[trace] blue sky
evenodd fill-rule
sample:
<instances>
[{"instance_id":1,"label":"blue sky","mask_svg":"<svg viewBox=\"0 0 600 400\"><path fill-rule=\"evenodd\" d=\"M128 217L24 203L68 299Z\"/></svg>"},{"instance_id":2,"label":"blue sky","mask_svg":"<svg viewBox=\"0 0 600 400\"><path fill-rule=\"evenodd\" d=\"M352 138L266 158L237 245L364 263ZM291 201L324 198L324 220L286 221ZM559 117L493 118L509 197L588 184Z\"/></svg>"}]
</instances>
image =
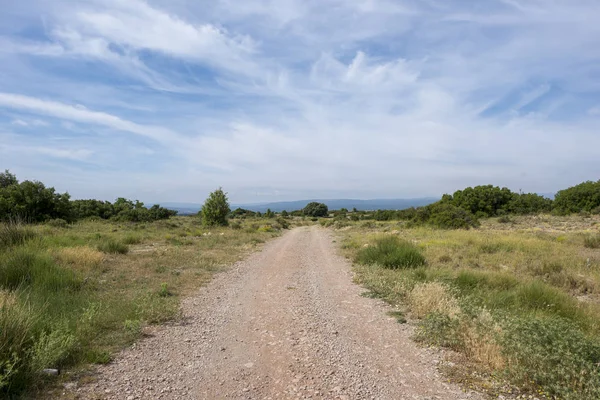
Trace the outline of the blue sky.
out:
<instances>
[{"instance_id":1,"label":"blue sky","mask_svg":"<svg viewBox=\"0 0 600 400\"><path fill-rule=\"evenodd\" d=\"M3 0L0 15L0 169L8 168L21 179L37 179L79 198L113 199L122 196L149 201L202 202L208 193L221 185L235 202L255 202L309 198L377 198L436 196L469 186L488 183L531 192L550 192L600 177L600 3L596 0L345 0L172 0L168 1L114 0Z\"/></svg>"}]
</instances>

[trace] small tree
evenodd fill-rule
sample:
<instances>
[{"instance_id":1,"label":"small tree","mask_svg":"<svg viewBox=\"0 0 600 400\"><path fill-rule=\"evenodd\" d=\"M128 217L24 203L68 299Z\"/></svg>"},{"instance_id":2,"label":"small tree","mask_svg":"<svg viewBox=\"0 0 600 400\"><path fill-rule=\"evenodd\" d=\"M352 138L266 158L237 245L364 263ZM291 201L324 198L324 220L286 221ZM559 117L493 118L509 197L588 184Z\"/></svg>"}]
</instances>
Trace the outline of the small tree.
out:
<instances>
[{"instance_id":1,"label":"small tree","mask_svg":"<svg viewBox=\"0 0 600 400\"><path fill-rule=\"evenodd\" d=\"M312 202L308 204L307 204L305 208L303 209L303 213L305 216L314 217L326 217L328 214L328 207L324 203Z\"/></svg>"},{"instance_id":2,"label":"small tree","mask_svg":"<svg viewBox=\"0 0 600 400\"><path fill-rule=\"evenodd\" d=\"M275 215L274 212L272 212L270 208L268 209L267 210L265 214L264 213L265 218L274 218Z\"/></svg>"},{"instance_id":3,"label":"small tree","mask_svg":"<svg viewBox=\"0 0 600 400\"><path fill-rule=\"evenodd\" d=\"M227 217L231 210L228 201L227 194L220 188L209 194L201 210L201 215L203 224L209 226L226 226L228 223Z\"/></svg>"}]
</instances>

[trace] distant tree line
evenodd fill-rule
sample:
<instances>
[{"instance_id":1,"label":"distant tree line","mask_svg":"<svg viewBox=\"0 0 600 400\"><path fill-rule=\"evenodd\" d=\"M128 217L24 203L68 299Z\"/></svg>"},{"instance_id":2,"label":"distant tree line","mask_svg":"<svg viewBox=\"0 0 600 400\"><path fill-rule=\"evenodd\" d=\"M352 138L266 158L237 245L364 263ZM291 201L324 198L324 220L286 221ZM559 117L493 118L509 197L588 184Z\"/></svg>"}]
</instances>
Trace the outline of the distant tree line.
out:
<instances>
[{"instance_id":1,"label":"distant tree line","mask_svg":"<svg viewBox=\"0 0 600 400\"><path fill-rule=\"evenodd\" d=\"M42 182L26 180L20 183L15 175L7 170L0 174L0 221L16 219L32 222L42 222L54 219L60 219L70 222L86 218L111 219L119 221L146 222L169 218L178 212L155 205L149 208L145 207L143 202L128 200L124 198L118 198L114 203L98 200L71 200L68 193L57 193L53 187L46 187Z\"/></svg>"},{"instance_id":2,"label":"distant tree line","mask_svg":"<svg viewBox=\"0 0 600 400\"><path fill-rule=\"evenodd\" d=\"M490 185L471 187L444 195L441 200L427 206L400 210L353 211L349 216L346 210L333 211L334 218L348 218L354 220L375 220L379 221L400 220L408 221L409 225L427 225L450 229L475 227L479 225L478 220L482 218L547 213L552 213L556 215L567 215L575 213L592 214L600 214L600 180L596 182L590 181L559 191L556 195L554 200L532 193L515 193L508 189Z\"/></svg>"},{"instance_id":3,"label":"distant tree line","mask_svg":"<svg viewBox=\"0 0 600 400\"><path fill-rule=\"evenodd\" d=\"M289 212L285 211L277 214L269 209L264 214L241 208L231 211L226 194L220 188L209 195L199 214L206 225L228 225L228 219L291 217L306 217L313 218L333 216L336 220L375 220L379 221L404 220L410 225L428 225L443 228L466 228L478 226L480 218L547 213L566 215L575 213L600 214L600 180L585 182L558 192L553 200L533 193L517 193L505 188L489 185L470 187L445 195L438 202L422 207L401 210L351 211L344 209L330 211L325 203L311 202L302 209ZM119 198L114 203L98 200L71 200L68 193L57 193L53 187L48 188L39 181L20 181L7 170L0 174L0 221L15 218L33 222L41 222L53 219L61 219L70 222L86 218L110 219L119 221L146 222L169 218L178 212L154 205L148 209L142 202Z\"/></svg>"}]
</instances>

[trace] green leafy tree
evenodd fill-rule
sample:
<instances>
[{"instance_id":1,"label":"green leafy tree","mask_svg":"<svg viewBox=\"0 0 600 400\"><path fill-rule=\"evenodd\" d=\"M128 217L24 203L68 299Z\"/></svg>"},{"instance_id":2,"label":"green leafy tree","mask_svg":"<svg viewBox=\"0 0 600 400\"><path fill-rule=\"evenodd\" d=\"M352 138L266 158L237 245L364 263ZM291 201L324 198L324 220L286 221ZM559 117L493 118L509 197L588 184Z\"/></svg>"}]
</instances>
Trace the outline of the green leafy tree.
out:
<instances>
[{"instance_id":1,"label":"green leafy tree","mask_svg":"<svg viewBox=\"0 0 600 400\"><path fill-rule=\"evenodd\" d=\"M39 222L60 218L69 221L73 219L69 193L62 194L56 193L54 188L46 188L42 182L36 181L24 181L18 184L11 184L5 187L0 188L0 220L5 220L11 218L20 218L26 221Z\"/></svg>"},{"instance_id":2,"label":"green leafy tree","mask_svg":"<svg viewBox=\"0 0 600 400\"><path fill-rule=\"evenodd\" d=\"M201 215L203 224L209 226L225 226L229 223L227 217L231 210L228 201L227 194L220 188L209 194L201 210Z\"/></svg>"},{"instance_id":3,"label":"green leafy tree","mask_svg":"<svg viewBox=\"0 0 600 400\"><path fill-rule=\"evenodd\" d=\"M560 191L556 194L553 205L555 213L563 215L582 212L589 212L600 213L600 180L596 182L587 181L572 187Z\"/></svg>"},{"instance_id":4,"label":"green leafy tree","mask_svg":"<svg viewBox=\"0 0 600 400\"><path fill-rule=\"evenodd\" d=\"M12 185L17 185L18 181L15 175L11 174L9 170L5 170L5 172L1 173L0 174L0 188L5 188Z\"/></svg>"},{"instance_id":5,"label":"green leafy tree","mask_svg":"<svg viewBox=\"0 0 600 400\"><path fill-rule=\"evenodd\" d=\"M264 213L265 218L274 218L275 215L274 212L273 213L269 207L265 213L265 215Z\"/></svg>"},{"instance_id":6,"label":"green leafy tree","mask_svg":"<svg viewBox=\"0 0 600 400\"><path fill-rule=\"evenodd\" d=\"M113 206L109 201L105 201L90 199L84 200L74 200L70 203L72 203L74 217L75 219L94 218L107 219L111 218L114 214L114 210Z\"/></svg>"},{"instance_id":7,"label":"green leafy tree","mask_svg":"<svg viewBox=\"0 0 600 400\"><path fill-rule=\"evenodd\" d=\"M283 218L287 218L289 217L289 213L285 210L284 209L281 213L281 217Z\"/></svg>"},{"instance_id":8,"label":"green leafy tree","mask_svg":"<svg viewBox=\"0 0 600 400\"><path fill-rule=\"evenodd\" d=\"M303 214L306 216L313 217L324 217L328 216L328 206L323 203L316 202L312 202L307 204L303 210Z\"/></svg>"},{"instance_id":9,"label":"green leafy tree","mask_svg":"<svg viewBox=\"0 0 600 400\"><path fill-rule=\"evenodd\" d=\"M533 193L525 193L521 194L513 193L513 197L508 204L507 210L509 213L525 215L528 214L536 214L550 212L552 208L553 202L552 200Z\"/></svg>"},{"instance_id":10,"label":"green leafy tree","mask_svg":"<svg viewBox=\"0 0 600 400\"><path fill-rule=\"evenodd\" d=\"M513 193L507 188L501 188L490 185L470 187L463 190L456 191L452 196L445 195L441 201L450 203L456 206L464 209L477 216L485 217L494 216L501 214L506 213L509 203L513 197Z\"/></svg>"}]
</instances>

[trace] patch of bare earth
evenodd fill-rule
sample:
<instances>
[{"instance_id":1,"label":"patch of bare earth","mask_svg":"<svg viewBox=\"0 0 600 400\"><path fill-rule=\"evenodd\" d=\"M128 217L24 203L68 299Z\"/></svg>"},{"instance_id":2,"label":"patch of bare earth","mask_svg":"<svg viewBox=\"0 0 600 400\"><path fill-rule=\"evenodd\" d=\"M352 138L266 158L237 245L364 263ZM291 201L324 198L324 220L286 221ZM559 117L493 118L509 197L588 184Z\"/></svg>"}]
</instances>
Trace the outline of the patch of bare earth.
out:
<instances>
[{"instance_id":1,"label":"patch of bare earth","mask_svg":"<svg viewBox=\"0 0 600 400\"><path fill-rule=\"evenodd\" d=\"M74 390L77 397L115 399L420 399L462 399L481 398L477 393L465 393L458 386L445 382L436 369L441 353L417 347L410 339L411 328L386 315L388 308L383 302L358 296L364 290L352 283L351 265L337 254L330 232L315 226L295 229L267 244L262 251L237 264L230 270L219 275L196 295L183 301L183 323L154 329L151 336L119 355L115 362L98 368L96 381Z\"/></svg>"}]
</instances>

